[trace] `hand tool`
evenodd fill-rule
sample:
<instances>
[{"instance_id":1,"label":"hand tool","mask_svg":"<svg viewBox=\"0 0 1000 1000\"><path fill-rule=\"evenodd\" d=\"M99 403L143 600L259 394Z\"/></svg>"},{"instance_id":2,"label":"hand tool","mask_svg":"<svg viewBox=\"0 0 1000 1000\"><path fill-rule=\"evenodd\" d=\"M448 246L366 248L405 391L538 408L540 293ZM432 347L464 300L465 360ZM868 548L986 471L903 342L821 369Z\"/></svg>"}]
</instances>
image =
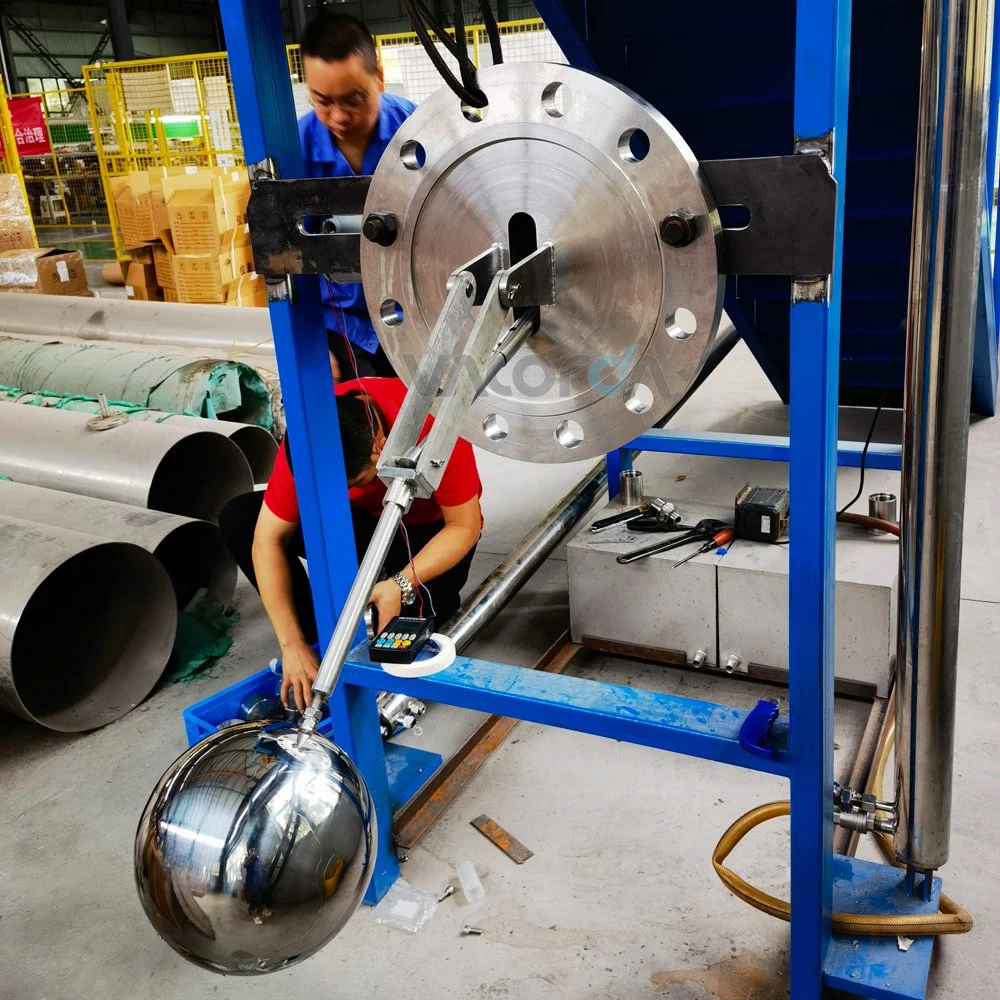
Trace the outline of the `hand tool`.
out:
<instances>
[{"instance_id":1,"label":"hand tool","mask_svg":"<svg viewBox=\"0 0 1000 1000\"><path fill-rule=\"evenodd\" d=\"M720 531L696 550L674 564L672 568L675 569L692 559L696 556L727 544L735 538L735 531L731 528L726 528Z\"/></svg>"},{"instance_id":2,"label":"hand tool","mask_svg":"<svg viewBox=\"0 0 1000 1000\"><path fill-rule=\"evenodd\" d=\"M694 541L706 541L727 526L725 522L714 518L707 518L701 520L685 534L678 538L670 539L652 544L618 556L616 561L620 564L625 564L646 558L652 555L678 547Z\"/></svg>"},{"instance_id":3,"label":"hand tool","mask_svg":"<svg viewBox=\"0 0 1000 1000\"><path fill-rule=\"evenodd\" d=\"M680 517L673 504L660 498L655 498L649 502L614 515L596 520L590 527L590 533L598 533L619 524L623 524L639 518L649 518L659 524L672 524L680 521Z\"/></svg>"}]
</instances>

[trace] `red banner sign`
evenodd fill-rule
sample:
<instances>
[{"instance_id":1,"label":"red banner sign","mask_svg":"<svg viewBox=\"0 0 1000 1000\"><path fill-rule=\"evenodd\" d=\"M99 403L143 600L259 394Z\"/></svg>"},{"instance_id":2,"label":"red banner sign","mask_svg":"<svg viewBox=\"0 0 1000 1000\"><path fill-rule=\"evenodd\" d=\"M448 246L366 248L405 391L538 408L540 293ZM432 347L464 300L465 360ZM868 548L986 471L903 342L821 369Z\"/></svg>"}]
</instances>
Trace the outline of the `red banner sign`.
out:
<instances>
[{"instance_id":1,"label":"red banner sign","mask_svg":"<svg viewBox=\"0 0 1000 1000\"><path fill-rule=\"evenodd\" d=\"M18 155L25 156L51 153L51 145L42 110L41 97L8 98L8 104Z\"/></svg>"}]
</instances>

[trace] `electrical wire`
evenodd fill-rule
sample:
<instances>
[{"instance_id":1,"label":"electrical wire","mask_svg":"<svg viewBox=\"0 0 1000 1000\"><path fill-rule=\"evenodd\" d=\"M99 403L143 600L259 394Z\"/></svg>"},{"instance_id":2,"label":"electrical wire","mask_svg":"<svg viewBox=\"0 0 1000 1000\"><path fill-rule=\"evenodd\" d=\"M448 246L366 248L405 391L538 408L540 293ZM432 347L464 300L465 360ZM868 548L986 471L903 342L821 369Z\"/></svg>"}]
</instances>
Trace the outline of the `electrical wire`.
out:
<instances>
[{"instance_id":1,"label":"electrical wire","mask_svg":"<svg viewBox=\"0 0 1000 1000\"><path fill-rule=\"evenodd\" d=\"M351 363L355 378L359 383L361 378L353 345L346 331L346 324L341 307L333 300L333 284L328 276L324 275L331 301L331 309L340 334L344 341ZM362 400L365 407L373 442L376 437L375 417L368 396L364 393Z\"/></svg>"},{"instance_id":2,"label":"electrical wire","mask_svg":"<svg viewBox=\"0 0 1000 1000\"><path fill-rule=\"evenodd\" d=\"M480 0L480 7L491 50L492 65L502 65L503 57L499 27L488 0Z\"/></svg>"},{"instance_id":3,"label":"electrical wire","mask_svg":"<svg viewBox=\"0 0 1000 1000\"><path fill-rule=\"evenodd\" d=\"M400 527L403 533L404 539L407 549L411 571L416 582L421 603L420 607L421 611L421 617L424 617L423 602L422 592L426 592L430 607L432 617L437 621L437 614L430 588L421 580L416 571L413 555L407 530L405 524L401 522Z\"/></svg>"},{"instance_id":4,"label":"electrical wire","mask_svg":"<svg viewBox=\"0 0 1000 1000\"><path fill-rule=\"evenodd\" d=\"M901 324L892 361L887 378L882 389L877 407L872 419L864 444L860 464L860 475L858 489L854 497L837 513L844 514L863 496L867 456L870 444L879 419L887 399L895 375L901 348L905 340L905 326Z\"/></svg>"},{"instance_id":5,"label":"electrical wire","mask_svg":"<svg viewBox=\"0 0 1000 1000\"><path fill-rule=\"evenodd\" d=\"M421 0L403 0L403 5L412 26L432 63L444 81L462 102L474 108L484 108L488 103L485 95L476 85L476 68L468 57L463 30L461 47L459 46L457 24L460 15L456 17L456 38L452 39L444 28L438 24ZM432 31L444 46L458 62L462 80L456 77L437 48L431 35ZM464 81L468 78L473 82L471 88ZM462 1L456 0L456 10Z\"/></svg>"}]
</instances>

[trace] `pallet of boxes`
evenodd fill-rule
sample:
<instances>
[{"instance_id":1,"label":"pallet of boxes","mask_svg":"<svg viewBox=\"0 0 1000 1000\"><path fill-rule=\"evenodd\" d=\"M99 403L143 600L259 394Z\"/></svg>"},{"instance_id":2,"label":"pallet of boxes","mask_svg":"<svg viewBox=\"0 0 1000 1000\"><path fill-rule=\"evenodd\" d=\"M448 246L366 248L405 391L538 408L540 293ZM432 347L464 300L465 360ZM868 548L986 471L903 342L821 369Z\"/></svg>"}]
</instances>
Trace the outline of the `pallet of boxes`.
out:
<instances>
[{"instance_id":1,"label":"pallet of boxes","mask_svg":"<svg viewBox=\"0 0 1000 1000\"><path fill-rule=\"evenodd\" d=\"M40 248L36 246L33 226L25 202L20 180L15 174L0 174L0 291L40 294L90 295L84 263L80 252L51 248Z\"/></svg>"},{"instance_id":2,"label":"pallet of boxes","mask_svg":"<svg viewBox=\"0 0 1000 1000\"><path fill-rule=\"evenodd\" d=\"M254 273L246 216L249 186L245 168L201 167L163 167L145 171L133 171L124 177L112 178L112 188L123 241L132 260L122 268L128 297L136 300L243 305L266 305L266 291L263 278Z\"/></svg>"}]
</instances>

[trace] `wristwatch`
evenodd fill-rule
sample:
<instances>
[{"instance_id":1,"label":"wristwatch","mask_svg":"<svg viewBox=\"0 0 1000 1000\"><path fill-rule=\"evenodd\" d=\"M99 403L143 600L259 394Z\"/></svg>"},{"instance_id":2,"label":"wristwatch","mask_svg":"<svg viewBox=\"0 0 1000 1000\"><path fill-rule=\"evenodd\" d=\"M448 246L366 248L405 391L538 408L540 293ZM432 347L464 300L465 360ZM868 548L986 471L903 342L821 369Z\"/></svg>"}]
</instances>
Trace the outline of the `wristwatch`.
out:
<instances>
[{"instance_id":1,"label":"wristwatch","mask_svg":"<svg viewBox=\"0 0 1000 1000\"><path fill-rule=\"evenodd\" d=\"M401 590L402 599L401 602L403 606L412 606L416 601L417 597L415 589L409 580L401 573L401 572L393 575L393 580Z\"/></svg>"}]
</instances>

